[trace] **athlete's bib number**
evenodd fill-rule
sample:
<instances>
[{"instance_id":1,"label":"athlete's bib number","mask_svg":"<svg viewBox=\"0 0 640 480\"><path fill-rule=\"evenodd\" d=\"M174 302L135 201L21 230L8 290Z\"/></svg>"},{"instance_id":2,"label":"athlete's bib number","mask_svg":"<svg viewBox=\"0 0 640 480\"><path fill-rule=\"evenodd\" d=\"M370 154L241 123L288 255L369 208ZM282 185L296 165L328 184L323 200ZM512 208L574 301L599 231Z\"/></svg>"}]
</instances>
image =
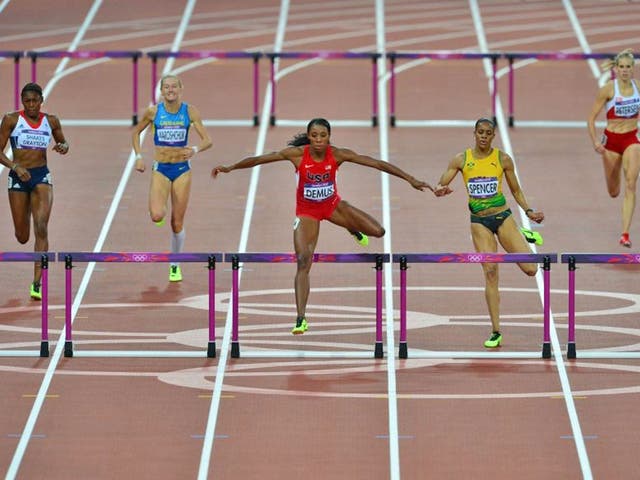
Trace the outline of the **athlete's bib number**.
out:
<instances>
[{"instance_id":1,"label":"athlete's bib number","mask_svg":"<svg viewBox=\"0 0 640 480\"><path fill-rule=\"evenodd\" d=\"M469 180L467 188L470 197L475 198L486 198L494 196L498 193L498 178L475 178Z\"/></svg>"},{"instance_id":2,"label":"athlete's bib number","mask_svg":"<svg viewBox=\"0 0 640 480\"><path fill-rule=\"evenodd\" d=\"M303 189L304 197L307 200L318 202L323 201L331 197L335 194L335 188L333 183L319 183L317 184L305 184Z\"/></svg>"},{"instance_id":3,"label":"athlete's bib number","mask_svg":"<svg viewBox=\"0 0 640 480\"><path fill-rule=\"evenodd\" d=\"M186 138L187 131L183 128L167 128L157 129L157 134L158 138L161 142L170 143L177 143L184 142Z\"/></svg>"},{"instance_id":4,"label":"athlete's bib number","mask_svg":"<svg viewBox=\"0 0 640 480\"><path fill-rule=\"evenodd\" d=\"M17 140L17 147L21 149L35 149L46 150L48 145L50 141L50 136L47 132L33 131L23 131L18 135Z\"/></svg>"}]
</instances>

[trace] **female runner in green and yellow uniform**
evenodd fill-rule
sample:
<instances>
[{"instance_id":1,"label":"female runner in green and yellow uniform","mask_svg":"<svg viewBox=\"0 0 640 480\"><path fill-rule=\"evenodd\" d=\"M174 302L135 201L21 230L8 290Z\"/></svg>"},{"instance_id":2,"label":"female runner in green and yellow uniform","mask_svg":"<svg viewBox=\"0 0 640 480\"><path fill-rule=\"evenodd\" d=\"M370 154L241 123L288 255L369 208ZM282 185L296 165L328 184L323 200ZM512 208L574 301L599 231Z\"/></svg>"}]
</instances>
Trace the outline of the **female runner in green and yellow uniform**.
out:
<instances>
[{"instance_id":1,"label":"female runner in green and yellow uniform","mask_svg":"<svg viewBox=\"0 0 640 480\"><path fill-rule=\"evenodd\" d=\"M531 253L526 241L543 242L537 232L525 231L525 234L534 237L525 239L512 216L511 211L502 192L502 179L505 178L514 198L530 220L540 224L544 218L543 212L535 211L530 207L519 184L512 157L491 145L495 135L495 123L489 119L481 118L476 122L474 130L475 146L467 149L454 157L441 177L434 192L436 196L443 196L453 192L448 186L458 172L462 173L469 199L469 208L471 212L471 234L476 252L491 253L497 252L498 240L507 253ZM498 264L490 264L482 263L485 279L485 294L492 326L492 333L483 345L488 348L499 347L503 339L500 330L499 308ZM522 271L531 276L537 273L537 263L517 263Z\"/></svg>"}]
</instances>

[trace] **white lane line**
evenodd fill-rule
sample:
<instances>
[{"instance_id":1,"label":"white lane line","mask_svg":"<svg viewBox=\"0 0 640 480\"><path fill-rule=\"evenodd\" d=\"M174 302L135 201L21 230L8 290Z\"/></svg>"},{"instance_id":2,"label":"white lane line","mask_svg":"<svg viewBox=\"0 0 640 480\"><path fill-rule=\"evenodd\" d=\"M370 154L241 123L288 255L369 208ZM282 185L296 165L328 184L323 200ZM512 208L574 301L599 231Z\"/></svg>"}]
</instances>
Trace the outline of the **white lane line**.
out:
<instances>
[{"instance_id":1,"label":"white lane line","mask_svg":"<svg viewBox=\"0 0 640 480\"><path fill-rule=\"evenodd\" d=\"M209 471L214 441L216 437L215 432L224 382L224 377L230 348L232 323L232 309L228 309L226 320L212 395L204 437L198 474L198 480L205 480L209 478ZM238 250L240 252L245 252L247 247L261 167L258 166L252 169L250 181ZM269 84L264 97L255 154L258 155L263 153L267 134L269 130L270 105L272 96L272 90ZM274 44L274 51L280 51L284 42L284 38L289 10L289 0L281 0L279 19ZM239 283L243 272L240 268L238 281ZM277 70L279 64L276 60L275 69Z\"/></svg>"},{"instance_id":2,"label":"white lane line","mask_svg":"<svg viewBox=\"0 0 640 480\"><path fill-rule=\"evenodd\" d=\"M41 384L17 446L8 469L5 479L10 480L15 479L30 440L32 437L36 422L45 399L56 368L63 352L65 332L63 328L52 357ZM69 48L69 52L76 48L95 16L103 0L96 0L89 11ZM63 59L55 70L54 76L42 91L45 96L50 92L56 82L56 76L63 71L68 59Z\"/></svg>"},{"instance_id":3,"label":"white lane line","mask_svg":"<svg viewBox=\"0 0 640 480\"><path fill-rule=\"evenodd\" d=\"M554 356L573 435L578 456L584 479L591 479L592 475L583 435L576 409L572 391L564 361L562 351L558 337L553 314L550 312L551 342ZM472 12L475 27L478 37L478 42L481 52L489 52L477 0L469 0L470 8ZM509 134L507 128L500 128L501 137L506 153L513 156ZM497 94L496 105L496 116L499 125L503 127L507 125L501 104L500 96ZM543 280L540 269L536 275L536 280L539 291L540 298L544 299ZM489 59L483 59L486 78L491 78L492 70ZM531 227L530 222L522 210L518 208L522 224L527 228ZM535 245L531 250L536 251Z\"/></svg>"},{"instance_id":4,"label":"white lane line","mask_svg":"<svg viewBox=\"0 0 640 480\"><path fill-rule=\"evenodd\" d=\"M389 476L390 480L397 480L401 479L400 472L399 437L397 395L396 368L395 357L393 287L393 274L391 268L384 269L385 293L386 342L388 406ZM389 150L386 87L386 61L377 61L378 101L379 110L378 114L379 138L381 160L389 162ZM380 177L382 194L382 223L386 229L386 234L383 239L385 253L392 254L392 242L389 181L389 175L381 173ZM384 0L376 0L376 30L377 52L386 53Z\"/></svg>"},{"instance_id":5,"label":"white lane line","mask_svg":"<svg viewBox=\"0 0 640 480\"><path fill-rule=\"evenodd\" d=\"M63 328L38 393L7 473L6 480L13 480L16 476L34 427L54 374L63 352L66 332ZM95 252L100 251L108 233L135 161L133 154L131 154L120 181L98 239L94 248ZM72 310L72 323L75 318L95 266L95 262L87 265L84 276L74 299ZM173 48L177 49L184 35L195 4L195 0L189 0L184 12L181 23L176 33ZM97 0L83 23L69 49L75 49L97 12L103 0ZM165 71L169 71L173 63L170 58L166 63ZM56 76L63 71L59 67L56 71ZM55 75L50 83L54 83L56 79ZM44 90L50 91L52 87Z\"/></svg>"}]
</instances>

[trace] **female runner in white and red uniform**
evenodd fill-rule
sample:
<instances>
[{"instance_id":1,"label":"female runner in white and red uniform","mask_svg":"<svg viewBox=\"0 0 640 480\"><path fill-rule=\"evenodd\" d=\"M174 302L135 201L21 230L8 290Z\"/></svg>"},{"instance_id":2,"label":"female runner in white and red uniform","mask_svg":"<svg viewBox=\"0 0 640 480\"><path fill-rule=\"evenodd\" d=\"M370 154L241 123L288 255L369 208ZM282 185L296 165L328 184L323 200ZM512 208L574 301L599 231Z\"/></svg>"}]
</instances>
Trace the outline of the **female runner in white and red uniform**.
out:
<instances>
[{"instance_id":1,"label":"female runner in white and red uniform","mask_svg":"<svg viewBox=\"0 0 640 480\"><path fill-rule=\"evenodd\" d=\"M367 236L381 237L386 233L381 224L370 215L341 199L337 192L336 173L342 162L350 162L376 169L404 179L414 188L423 191L427 189L434 191L429 184L414 177L390 163L357 153L349 149L333 147L330 143L331 128L328 121L322 118L315 118L308 123L306 133L300 134L289 142L289 147L277 152L246 158L232 165L215 167L211 172L214 179L220 173L227 173L237 169L249 168L268 163L285 160L290 161L295 167L298 179L296 199L296 217L294 223L294 246L297 259L297 270L295 278L295 293L297 314L296 323L292 330L292 334L302 334L307 330L306 307L310 289L309 274L319 236L320 222L326 220L345 228L364 246L368 243Z\"/></svg>"},{"instance_id":2,"label":"female runner in white and red uniform","mask_svg":"<svg viewBox=\"0 0 640 480\"><path fill-rule=\"evenodd\" d=\"M640 142L637 137L638 129L637 125L640 108L640 92L637 83L633 78L634 57L630 50L621 51L613 60L601 64L603 69L614 68L616 78L609 81L599 90L588 119L588 129L595 151L602 155L608 191L611 197L617 197L620 192L621 179L620 172L624 171L625 185L622 213L622 234L619 241L620 245L630 248L632 244L629 237L629 232L636 202L636 189L637 179L640 172ZM601 139L597 137L595 126L596 117L606 108L606 128Z\"/></svg>"},{"instance_id":3,"label":"female runner in white and red uniform","mask_svg":"<svg viewBox=\"0 0 640 480\"><path fill-rule=\"evenodd\" d=\"M53 202L53 183L47 164L47 150L52 138L55 142L53 150L63 155L68 153L69 146L65 139L59 119L54 115L44 113L40 111L44 99L41 86L35 83L28 83L23 88L20 95L24 110L8 113L4 116L0 128L0 162L10 169L8 180L9 202L14 225L15 235L19 243L24 244L29 240L31 220L33 217L34 234L35 238L34 251L48 252L48 225ZM36 261L34 268L34 275L30 290L30 297L38 301L42 298L41 289L41 263ZM10 138L13 160L9 159L3 152Z\"/></svg>"}]
</instances>

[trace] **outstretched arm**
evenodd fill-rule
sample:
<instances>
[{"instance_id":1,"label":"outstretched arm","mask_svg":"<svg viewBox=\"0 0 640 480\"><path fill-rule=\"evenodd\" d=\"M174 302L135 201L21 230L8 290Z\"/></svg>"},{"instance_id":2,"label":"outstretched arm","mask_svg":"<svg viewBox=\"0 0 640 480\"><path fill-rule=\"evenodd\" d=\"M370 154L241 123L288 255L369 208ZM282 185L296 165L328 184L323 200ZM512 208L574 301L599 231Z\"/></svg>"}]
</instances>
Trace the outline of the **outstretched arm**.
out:
<instances>
[{"instance_id":1,"label":"outstretched arm","mask_svg":"<svg viewBox=\"0 0 640 480\"><path fill-rule=\"evenodd\" d=\"M605 105L608 100L613 94L613 85L611 81L606 83L606 85L599 89L598 93L590 111L587 122L588 131L595 151L601 154L604 153L604 147L597 136L595 124L597 117Z\"/></svg>"},{"instance_id":2,"label":"outstretched arm","mask_svg":"<svg viewBox=\"0 0 640 480\"><path fill-rule=\"evenodd\" d=\"M289 147L278 152L274 152L257 156L247 157L231 165L220 165L213 168L211 175L215 179L219 173L228 173L234 170L250 168L263 164L286 160L290 161L297 167L301 159L303 149L300 147Z\"/></svg>"},{"instance_id":3,"label":"outstretched arm","mask_svg":"<svg viewBox=\"0 0 640 480\"><path fill-rule=\"evenodd\" d=\"M447 168L442 174L438 183L434 191L435 195L440 197L449 194L453 191L449 186L459 171L461 171L464 163L464 154L460 153L453 158L450 162Z\"/></svg>"},{"instance_id":4,"label":"outstretched arm","mask_svg":"<svg viewBox=\"0 0 640 480\"><path fill-rule=\"evenodd\" d=\"M421 191L428 189L433 191L433 187L426 182L418 179L393 164L364 155L359 154L351 150L344 148L334 148L334 155L338 164L346 161L370 167L387 173L403 179L409 183L414 188Z\"/></svg>"},{"instance_id":5,"label":"outstretched arm","mask_svg":"<svg viewBox=\"0 0 640 480\"><path fill-rule=\"evenodd\" d=\"M501 160L506 180L514 198L520 207L524 210L527 217L531 220L537 223L541 223L544 219L544 213L540 211L535 211L529 204L523 191L522 190L515 172L514 162L510 156L503 152L501 154Z\"/></svg>"}]
</instances>

